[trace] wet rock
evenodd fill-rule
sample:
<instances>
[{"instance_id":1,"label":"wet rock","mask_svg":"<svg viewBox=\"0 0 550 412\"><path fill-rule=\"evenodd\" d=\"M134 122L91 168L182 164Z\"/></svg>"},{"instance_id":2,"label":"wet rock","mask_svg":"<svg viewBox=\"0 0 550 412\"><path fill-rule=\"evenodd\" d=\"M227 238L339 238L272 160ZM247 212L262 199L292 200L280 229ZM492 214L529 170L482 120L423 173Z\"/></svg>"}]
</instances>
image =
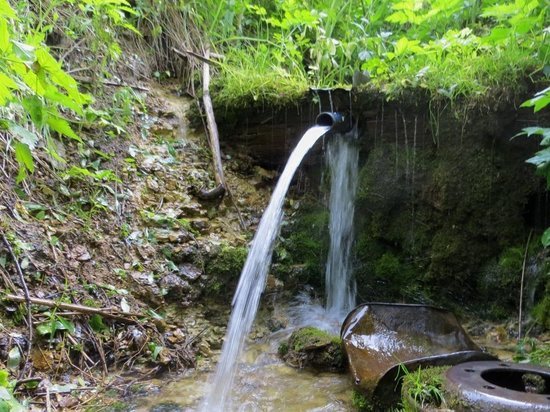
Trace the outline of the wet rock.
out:
<instances>
[{"instance_id":1,"label":"wet rock","mask_svg":"<svg viewBox=\"0 0 550 412\"><path fill-rule=\"evenodd\" d=\"M171 253L172 260L176 263L189 262L193 262L199 255L199 248L194 245L186 244L184 245L179 245L172 248Z\"/></svg>"},{"instance_id":2,"label":"wet rock","mask_svg":"<svg viewBox=\"0 0 550 412\"><path fill-rule=\"evenodd\" d=\"M191 281L195 281L197 279L203 274L202 270L195 266L195 265L189 263L185 263L179 266L179 275Z\"/></svg>"},{"instance_id":3,"label":"wet rock","mask_svg":"<svg viewBox=\"0 0 550 412\"><path fill-rule=\"evenodd\" d=\"M163 300L161 291L157 284L155 283L153 275L150 273L144 273L135 271L130 273L130 276L140 287L135 290L135 294L140 297L148 301L157 305L161 304Z\"/></svg>"},{"instance_id":4,"label":"wet rock","mask_svg":"<svg viewBox=\"0 0 550 412\"><path fill-rule=\"evenodd\" d=\"M203 234L207 233L210 227L210 225L207 219L201 219L199 220L193 220L191 223L191 227L196 230L202 234Z\"/></svg>"},{"instance_id":5,"label":"wet rock","mask_svg":"<svg viewBox=\"0 0 550 412\"><path fill-rule=\"evenodd\" d=\"M150 412L182 412L185 410L179 404L172 402L166 402L153 406L150 410Z\"/></svg>"},{"instance_id":6,"label":"wet rock","mask_svg":"<svg viewBox=\"0 0 550 412\"><path fill-rule=\"evenodd\" d=\"M267 320L266 325L270 331L271 332L275 332L282 329L286 328L288 324L288 319L284 318L285 317L275 316L276 315L273 316Z\"/></svg>"},{"instance_id":7,"label":"wet rock","mask_svg":"<svg viewBox=\"0 0 550 412\"><path fill-rule=\"evenodd\" d=\"M284 283L279 279L278 279L272 275L268 275L266 284L265 293L270 293L277 292L283 290L284 286Z\"/></svg>"},{"instance_id":8,"label":"wet rock","mask_svg":"<svg viewBox=\"0 0 550 412\"><path fill-rule=\"evenodd\" d=\"M191 234L187 231L183 229L178 230L160 229L156 229L154 232L154 236L158 243L181 243L192 239Z\"/></svg>"},{"instance_id":9,"label":"wet rock","mask_svg":"<svg viewBox=\"0 0 550 412\"><path fill-rule=\"evenodd\" d=\"M207 213L206 212L202 206L198 203L193 201L190 201L185 203L185 204L180 206L180 215L177 217L187 217L189 218L203 216Z\"/></svg>"},{"instance_id":10,"label":"wet rock","mask_svg":"<svg viewBox=\"0 0 550 412\"><path fill-rule=\"evenodd\" d=\"M296 368L312 367L318 370L332 371L343 370L345 363L345 358L340 338L313 327L304 327L293 332L288 341L281 344L279 348L279 353L284 361L289 365Z\"/></svg>"},{"instance_id":11,"label":"wet rock","mask_svg":"<svg viewBox=\"0 0 550 412\"><path fill-rule=\"evenodd\" d=\"M160 192L160 187L159 183L155 178L149 177L146 182L146 185L148 189L152 191L157 193Z\"/></svg>"},{"instance_id":12,"label":"wet rock","mask_svg":"<svg viewBox=\"0 0 550 412\"><path fill-rule=\"evenodd\" d=\"M175 298L180 297L190 290L190 286L188 282L182 279L178 276L174 274L168 274L162 278L160 282L160 286L164 289L167 297Z\"/></svg>"}]
</instances>

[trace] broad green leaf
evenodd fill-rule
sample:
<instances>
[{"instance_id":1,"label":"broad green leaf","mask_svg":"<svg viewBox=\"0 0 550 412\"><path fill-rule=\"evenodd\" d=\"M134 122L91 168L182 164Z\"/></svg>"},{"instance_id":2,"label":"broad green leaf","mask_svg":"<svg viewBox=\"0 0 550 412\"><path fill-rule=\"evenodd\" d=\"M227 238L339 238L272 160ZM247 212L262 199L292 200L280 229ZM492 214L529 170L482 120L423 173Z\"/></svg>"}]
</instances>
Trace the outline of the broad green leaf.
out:
<instances>
[{"instance_id":1,"label":"broad green leaf","mask_svg":"<svg viewBox=\"0 0 550 412\"><path fill-rule=\"evenodd\" d=\"M44 97L54 102L72 110L79 115L84 115L82 105L77 102L71 98L59 92L55 87L50 85L46 90Z\"/></svg>"},{"instance_id":2,"label":"broad green leaf","mask_svg":"<svg viewBox=\"0 0 550 412\"><path fill-rule=\"evenodd\" d=\"M82 142L81 138L74 132L68 122L64 119L60 117L54 116L48 116L47 123L53 131L54 130L60 134L75 140Z\"/></svg>"},{"instance_id":3,"label":"broad green leaf","mask_svg":"<svg viewBox=\"0 0 550 412\"><path fill-rule=\"evenodd\" d=\"M103 319L100 315L96 314L95 314L90 317L89 322L90 327L96 332L100 333L106 330L107 328L103 321Z\"/></svg>"},{"instance_id":4,"label":"broad green leaf","mask_svg":"<svg viewBox=\"0 0 550 412\"><path fill-rule=\"evenodd\" d=\"M27 170L32 173L34 170L34 163L31 152L29 148L26 144L17 141L14 145L16 159L19 165L19 173L17 179L18 183L22 181L26 176L26 172Z\"/></svg>"},{"instance_id":5,"label":"broad green leaf","mask_svg":"<svg viewBox=\"0 0 550 412\"><path fill-rule=\"evenodd\" d=\"M14 89L18 89L18 86L16 82L11 78L7 75L1 72L0 73L0 85L4 86L7 88Z\"/></svg>"},{"instance_id":6,"label":"broad green leaf","mask_svg":"<svg viewBox=\"0 0 550 412\"><path fill-rule=\"evenodd\" d=\"M26 111L30 114L32 121L36 127L41 128L44 124L44 119L45 115L44 110L44 106L41 99L37 96L31 96L29 97L25 97L21 102Z\"/></svg>"},{"instance_id":7,"label":"broad green leaf","mask_svg":"<svg viewBox=\"0 0 550 412\"><path fill-rule=\"evenodd\" d=\"M5 85L1 83L1 79L0 81L0 107L6 105L13 97L13 95L10 89L8 89Z\"/></svg>"},{"instance_id":8,"label":"broad green leaf","mask_svg":"<svg viewBox=\"0 0 550 412\"><path fill-rule=\"evenodd\" d=\"M15 123L10 122L9 127L10 132L17 137L20 142L27 145L31 151L35 148L38 141L38 136L32 132L25 128Z\"/></svg>"},{"instance_id":9,"label":"broad green leaf","mask_svg":"<svg viewBox=\"0 0 550 412\"><path fill-rule=\"evenodd\" d=\"M49 322L45 324L41 324L37 326L36 330L39 335L42 336L50 335L52 332L52 326L50 322Z\"/></svg>"},{"instance_id":10,"label":"broad green leaf","mask_svg":"<svg viewBox=\"0 0 550 412\"><path fill-rule=\"evenodd\" d=\"M18 19L15 12L11 7L7 0L0 0L0 16L3 16L14 19Z\"/></svg>"},{"instance_id":11,"label":"broad green leaf","mask_svg":"<svg viewBox=\"0 0 550 412\"><path fill-rule=\"evenodd\" d=\"M19 365L21 361L21 354L19 349L16 345L9 351L8 355L7 364L8 369L13 370L19 369Z\"/></svg>"},{"instance_id":12,"label":"broad green leaf","mask_svg":"<svg viewBox=\"0 0 550 412\"><path fill-rule=\"evenodd\" d=\"M546 247L550 246L550 228L547 228L543 234L541 238L541 243L542 243L544 247Z\"/></svg>"},{"instance_id":13,"label":"broad green leaf","mask_svg":"<svg viewBox=\"0 0 550 412\"><path fill-rule=\"evenodd\" d=\"M58 331L59 330L67 330L69 333L74 334L75 332L75 327L74 323L62 317L57 317L56 326Z\"/></svg>"},{"instance_id":14,"label":"broad green leaf","mask_svg":"<svg viewBox=\"0 0 550 412\"><path fill-rule=\"evenodd\" d=\"M550 87L549 87L535 94L535 97L524 102L520 107L534 107L534 112L537 112L543 108L550 104Z\"/></svg>"},{"instance_id":15,"label":"broad green leaf","mask_svg":"<svg viewBox=\"0 0 550 412\"><path fill-rule=\"evenodd\" d=\"M537 152L534 156L526 160L527 163L533 164L537 166L538 167L543 167L548 163L550 163L550 148L547 148Z\"/></svg>"},{"instance_id":16,"label":"broad green leaf","mask_svg":"<svg viewBox=\"0 0 550 412\"><path fill-rule=\"evenodd\" d=\"M12 40L13 47L13 51L18 58L26 62L31 62L35 60L34 56L34 52L35 48L31 45L14 40Z\"/></svg>"},{"instance_id":17,"label":"broad green leaf","mask_svg":"<svg viewBox=\"0 0 550 412\"><path fill-rule=\"evenodd\" d=\"M8 29L8 27L6 19L0 16L0 52L4 52L8 51L10 44L10 37Z\"/></svg>"},{"instance_id":18,"label":"broad green leaf","mask_svg":"<svg viewBox=\"0 0 550 412\"><path fill-rule=\"evenodd\" d=\"M0 371L0 387L4 387L5 388L9 387L9 381L8 376L9 378L9 374L6 370L2 369Z\"/></svg>"}]
</instances>

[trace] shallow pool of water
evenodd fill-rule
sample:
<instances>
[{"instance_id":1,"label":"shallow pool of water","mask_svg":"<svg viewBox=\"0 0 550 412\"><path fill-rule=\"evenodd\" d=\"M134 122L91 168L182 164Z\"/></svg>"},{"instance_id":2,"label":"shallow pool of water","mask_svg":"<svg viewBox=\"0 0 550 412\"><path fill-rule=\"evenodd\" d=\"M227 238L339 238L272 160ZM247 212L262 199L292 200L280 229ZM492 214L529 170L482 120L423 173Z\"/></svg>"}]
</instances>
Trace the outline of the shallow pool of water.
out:
<instances>
[{"instance_id":1,"label":"shallow pool of water","mask_svg":"<svg viewBox=\"0 0 550 412\"><path fill-rule=\"evenodd\" d=\"M308 370L298 370L290 367L281 361L277 353L278 346L282 340L288 338L294 329L309 324L338 334L339 321L322 315L326 312L319 306L307 302L289 309L288 316L292 326L287 329L276 332L256 342L248 342L240 361L231 396L231 404L224 410L241 412L256 411L336 411L352 411L351 400L352 386L348 374L320 373ZM210 389L211 371L194 371L187 376L166 384L157 395L137 400L134 411L141 412L196 411L201 401Z\"/></svg>"}]
</instances>

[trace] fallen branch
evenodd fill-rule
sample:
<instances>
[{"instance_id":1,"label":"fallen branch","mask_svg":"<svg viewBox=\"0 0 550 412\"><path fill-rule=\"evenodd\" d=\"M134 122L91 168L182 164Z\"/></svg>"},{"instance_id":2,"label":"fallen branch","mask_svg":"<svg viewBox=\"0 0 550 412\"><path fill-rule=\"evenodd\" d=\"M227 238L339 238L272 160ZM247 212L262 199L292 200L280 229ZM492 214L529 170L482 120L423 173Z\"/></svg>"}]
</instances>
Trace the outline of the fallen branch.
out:
<instances>
[{"instance_id":1,"label":"fallen branch","mask_svg":"<svg viewBox=\"0 0 550 412\"><path fill-rule=\"evenodd\" d=\"M43 306L78 312L81 314L96 314L126 323L138 323L138 321L127 317L127 316L138 317L142 315L135 313L128 313L108 308L98 308L74 304L65 303L47 299L36 298L30 297L29 299L30 303ZM5 300L16 302L25 302L27 298L17 295L7 294L2 297Z\"/></svg>"},{"instance_id":2,"label":"fallen branch","mask_svg":"<svg viewBox=\"0 0 550 412\"><path fill-rule=\"evenodd\" d=\"M89 84L99 82L107 86L120 87L128 87L136 90L143 91L149 91L150 89L146 87L137 85L119 82L116 82L105 80L88 78L88 77L73 76L74 79L81 83Z\"/></svg>"},{"instance_id":3,"label":"fallen branch","mask_svg":"<svg viewBox=\"0 0 550 412\"><path fill-rule=\"evenodd\" d=\"M203 90L203 104L207 119L208 139L213 158L214 171L214 175L217 186L210 192L215 192L222 199L226 191L226 185L221 158L221 153L219 145L219 135L209 90L210 82L210 69L209 64L205 62L203 65L203 76L202 80ZM209 60L210 54L209 49L206 47L205 54L205 58ZM203 196L208 193L203 192Z\"/></svg>"},{"instance_id":4,"label":"fallen branch","mask_svg":"<svg viewBox=\"0 0 550 412\"><path fill-rule=\"evenodd\" d=\"M203 62L212 65L219 65L220 63L215 61L211 59L211 57L221 59L225 58L223 57L225 56L213 53L209 53L206 57L189 50L185 50L181 51L173 47L172 50L181 57L187 58L190 57L194 57Z\"/></svg>"},{"instance_id":5,"label":"fallen branch","mask_svg":"<svg viewBox=\"0 0 550 412\"><path fill-rule=\"evenodd\" d=\"M33 328L31 306L31 299L27 285L21 267L8 239L6 237L4 233L2 233L2 239L12 259L16 269L24 293L24 297L21 297L21 301L26 303L27 318L26 320L28 328L28 339L27 354L25 363L22 371L21 372L21 376L24 376L27 369L30 364L33 336Z\"/></svg>"}]
</instances>

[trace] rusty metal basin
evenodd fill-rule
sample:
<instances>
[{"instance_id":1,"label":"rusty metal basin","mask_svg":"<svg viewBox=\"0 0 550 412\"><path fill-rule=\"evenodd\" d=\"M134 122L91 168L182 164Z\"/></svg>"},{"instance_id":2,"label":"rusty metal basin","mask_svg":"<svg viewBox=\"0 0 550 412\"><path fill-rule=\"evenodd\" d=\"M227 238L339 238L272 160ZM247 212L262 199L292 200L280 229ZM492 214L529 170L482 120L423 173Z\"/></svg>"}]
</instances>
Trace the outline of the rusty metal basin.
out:
<instances>
[{"instance_id":1,"label":"rusty metal basin","mask_svg":"<svg viewBox=\"0 0 550 412\"><path fill-rule=\"evenodd\" d=\"M545 411L550 411L550 369L541 366L528 364L518 364L496 361L478 361L456 365L447 371L446 378L446 389L456 397L464 411L489 412Z\"/></svg>"},{"instance_id":2,"label":"rusty metal basin","mask_svg":"<svg viewBox=\"0 0 550 412\"><path fill-rule=\"evenodd\" d=\"M455 315L448 310L425 305L379 303L366 303L357 307L349 313L342 325L341 332L345 352L348 358L350 371L356 387L380 405L389 406L398 401L400 396L400 382L397 378L399 374L400 365L404 365L409 372L421 367L451 365L468 361L481 360L495 360L495 357L482 351L471 339L460 325Z\"/></svg>"}]
</instances>

